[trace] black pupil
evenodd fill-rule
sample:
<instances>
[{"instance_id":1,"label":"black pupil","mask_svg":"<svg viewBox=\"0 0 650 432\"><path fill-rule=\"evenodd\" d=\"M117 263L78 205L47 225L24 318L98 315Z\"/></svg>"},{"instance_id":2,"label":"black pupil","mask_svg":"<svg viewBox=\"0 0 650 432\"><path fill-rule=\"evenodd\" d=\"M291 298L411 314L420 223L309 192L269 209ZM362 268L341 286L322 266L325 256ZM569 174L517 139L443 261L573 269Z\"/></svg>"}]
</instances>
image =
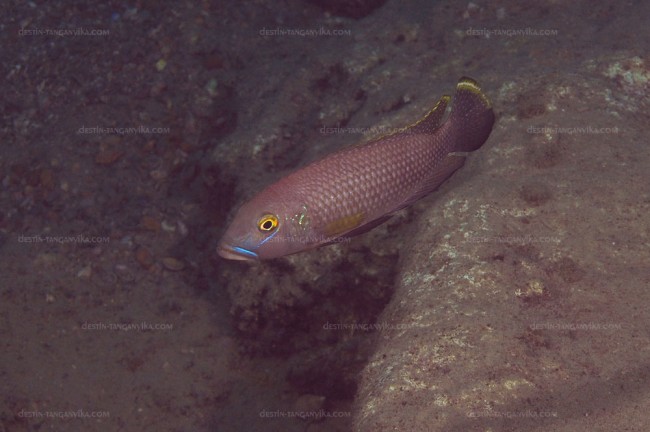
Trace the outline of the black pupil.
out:
<instances>
[{"instance_id":1,"label":"black pupil","mask_svg":"<svg viewBox=\"0 0 650 432\"><path fill-rule=\"evenodd\" d=\"M262 227L266 230L270 230L272 227L273 226L273 222L270 220L266 220L268 221L263 222Z\"/></svg>"}]
</instances>

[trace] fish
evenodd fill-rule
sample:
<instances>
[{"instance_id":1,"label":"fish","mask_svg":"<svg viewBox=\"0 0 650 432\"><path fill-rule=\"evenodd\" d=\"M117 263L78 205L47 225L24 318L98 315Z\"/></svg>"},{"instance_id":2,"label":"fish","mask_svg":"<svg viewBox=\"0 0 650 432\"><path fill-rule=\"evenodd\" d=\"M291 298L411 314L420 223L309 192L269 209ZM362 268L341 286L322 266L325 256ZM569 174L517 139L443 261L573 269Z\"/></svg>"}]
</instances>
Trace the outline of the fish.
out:
<instances>
[{"instance_id":1,"label":"fish","mask_svg":"<svg viewBox=\"0 0 650 432\"><path fill-rule=\"evenodd\" d=\"M224 259L254 261L278 258L345 240L366 232L387 221L398 211L409 206L436 189L464 164L467 154L480 148L490 135L495 118L491 103L476 81L463 76L457 83L453 99L444 94L426 115L411 125L356 145L339 150L296 171L268 186L239 208L217 246L217 253Z\"/></svg>"}]
</instances>

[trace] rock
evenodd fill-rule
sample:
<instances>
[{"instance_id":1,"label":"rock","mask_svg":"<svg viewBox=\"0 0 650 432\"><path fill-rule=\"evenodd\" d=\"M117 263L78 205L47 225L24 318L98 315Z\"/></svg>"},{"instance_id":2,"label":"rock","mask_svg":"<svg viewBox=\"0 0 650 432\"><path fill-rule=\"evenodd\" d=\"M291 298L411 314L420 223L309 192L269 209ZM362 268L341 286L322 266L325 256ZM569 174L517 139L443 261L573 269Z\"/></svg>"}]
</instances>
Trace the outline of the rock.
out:
<instances>
[{"instance_id":1,"label":"rock","mask_svg":"<svg viewBox=\"0 0 650 432\"><path fill-rule=\"evenodd\" d=\"M403 431L547 430L590 430L597 426L592 422L609 421L609 414L597 420L578 419L580 413L598 413L635 403L636 396L629 396L647 376L646 355L637 347L650 345L650 336L633 331L649 317L637 307L648 302L647 265L650 259L647 234L647 206L640 197L647 196L647 164L631 162L641 143L620 138L616 133L563 131L554 127L531 138L529 124L516 126L518 107L498 99L493 102L505 111L487 144L469 157L465 167L437 192L434 205L427 207L409 247L404 248L395 294L378 320L396 324L377 340L376 350L360 376L354 431L398 430ZM585 125L616 126L621 130L643 130L640 117L599 113L583 108L603 106L599 90L607 86L604 78L585 77L562 89L561 109L535 112L536 125ZM549 98L558 98L557 86L542 84ZM516 85L523 92L532 85L524 80ZM548 149L529 156L532 145ZM637 106L627 105L628 112L634 112ZM620 159L614 163L613 148Z\"/></svg>"}]
</instances>

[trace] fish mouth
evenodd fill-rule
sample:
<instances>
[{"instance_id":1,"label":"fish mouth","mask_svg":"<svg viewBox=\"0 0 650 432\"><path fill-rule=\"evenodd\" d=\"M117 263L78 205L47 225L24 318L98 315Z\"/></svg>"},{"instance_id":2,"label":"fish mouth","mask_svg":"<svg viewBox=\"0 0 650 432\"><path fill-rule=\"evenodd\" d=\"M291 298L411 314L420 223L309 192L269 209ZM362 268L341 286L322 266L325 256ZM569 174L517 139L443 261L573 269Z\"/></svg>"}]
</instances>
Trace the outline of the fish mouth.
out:
<instances>
[{"instance_id":1,"label":"fish mouth","mask_svg":"<svg viewBox=\"0 0 650 432\"><path fill-rule=\"evenodd\" d=\"M254 261L259 259L259 257L256 253L244 248L229 245L225 244L220 244L217 249L217 253L223 258L232 260L249 261Z\"/></svg>"}]
</instances>

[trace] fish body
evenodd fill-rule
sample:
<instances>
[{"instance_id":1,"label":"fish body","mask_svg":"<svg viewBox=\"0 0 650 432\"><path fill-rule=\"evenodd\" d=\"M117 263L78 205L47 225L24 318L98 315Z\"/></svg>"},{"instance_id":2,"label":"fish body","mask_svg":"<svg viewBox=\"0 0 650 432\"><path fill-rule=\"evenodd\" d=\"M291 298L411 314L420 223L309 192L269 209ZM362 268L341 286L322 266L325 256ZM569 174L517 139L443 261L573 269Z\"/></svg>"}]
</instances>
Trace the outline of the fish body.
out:
<instances>
[{"instance_id":1,"label":"fish body","mask_svg":"<svg viewBox=\"0 0 650 432\"><path fill-rule=\"evenodd\" d=\"M494 114L488 99L474 80L464 77L458 81L451 108L447 116L447 106L452 98L444 95L429 113L418 122L395 133L380 137L363 144L343 149L308 165L268 186L240 208L218 246L218 252L223 258L241 260L271 259L299 252L335 242L366 232L388 219L395 212L411 204L434 190L464 164L466 153L476 150L487 140L494 122Z\"/></svg>"}]
</instances>

